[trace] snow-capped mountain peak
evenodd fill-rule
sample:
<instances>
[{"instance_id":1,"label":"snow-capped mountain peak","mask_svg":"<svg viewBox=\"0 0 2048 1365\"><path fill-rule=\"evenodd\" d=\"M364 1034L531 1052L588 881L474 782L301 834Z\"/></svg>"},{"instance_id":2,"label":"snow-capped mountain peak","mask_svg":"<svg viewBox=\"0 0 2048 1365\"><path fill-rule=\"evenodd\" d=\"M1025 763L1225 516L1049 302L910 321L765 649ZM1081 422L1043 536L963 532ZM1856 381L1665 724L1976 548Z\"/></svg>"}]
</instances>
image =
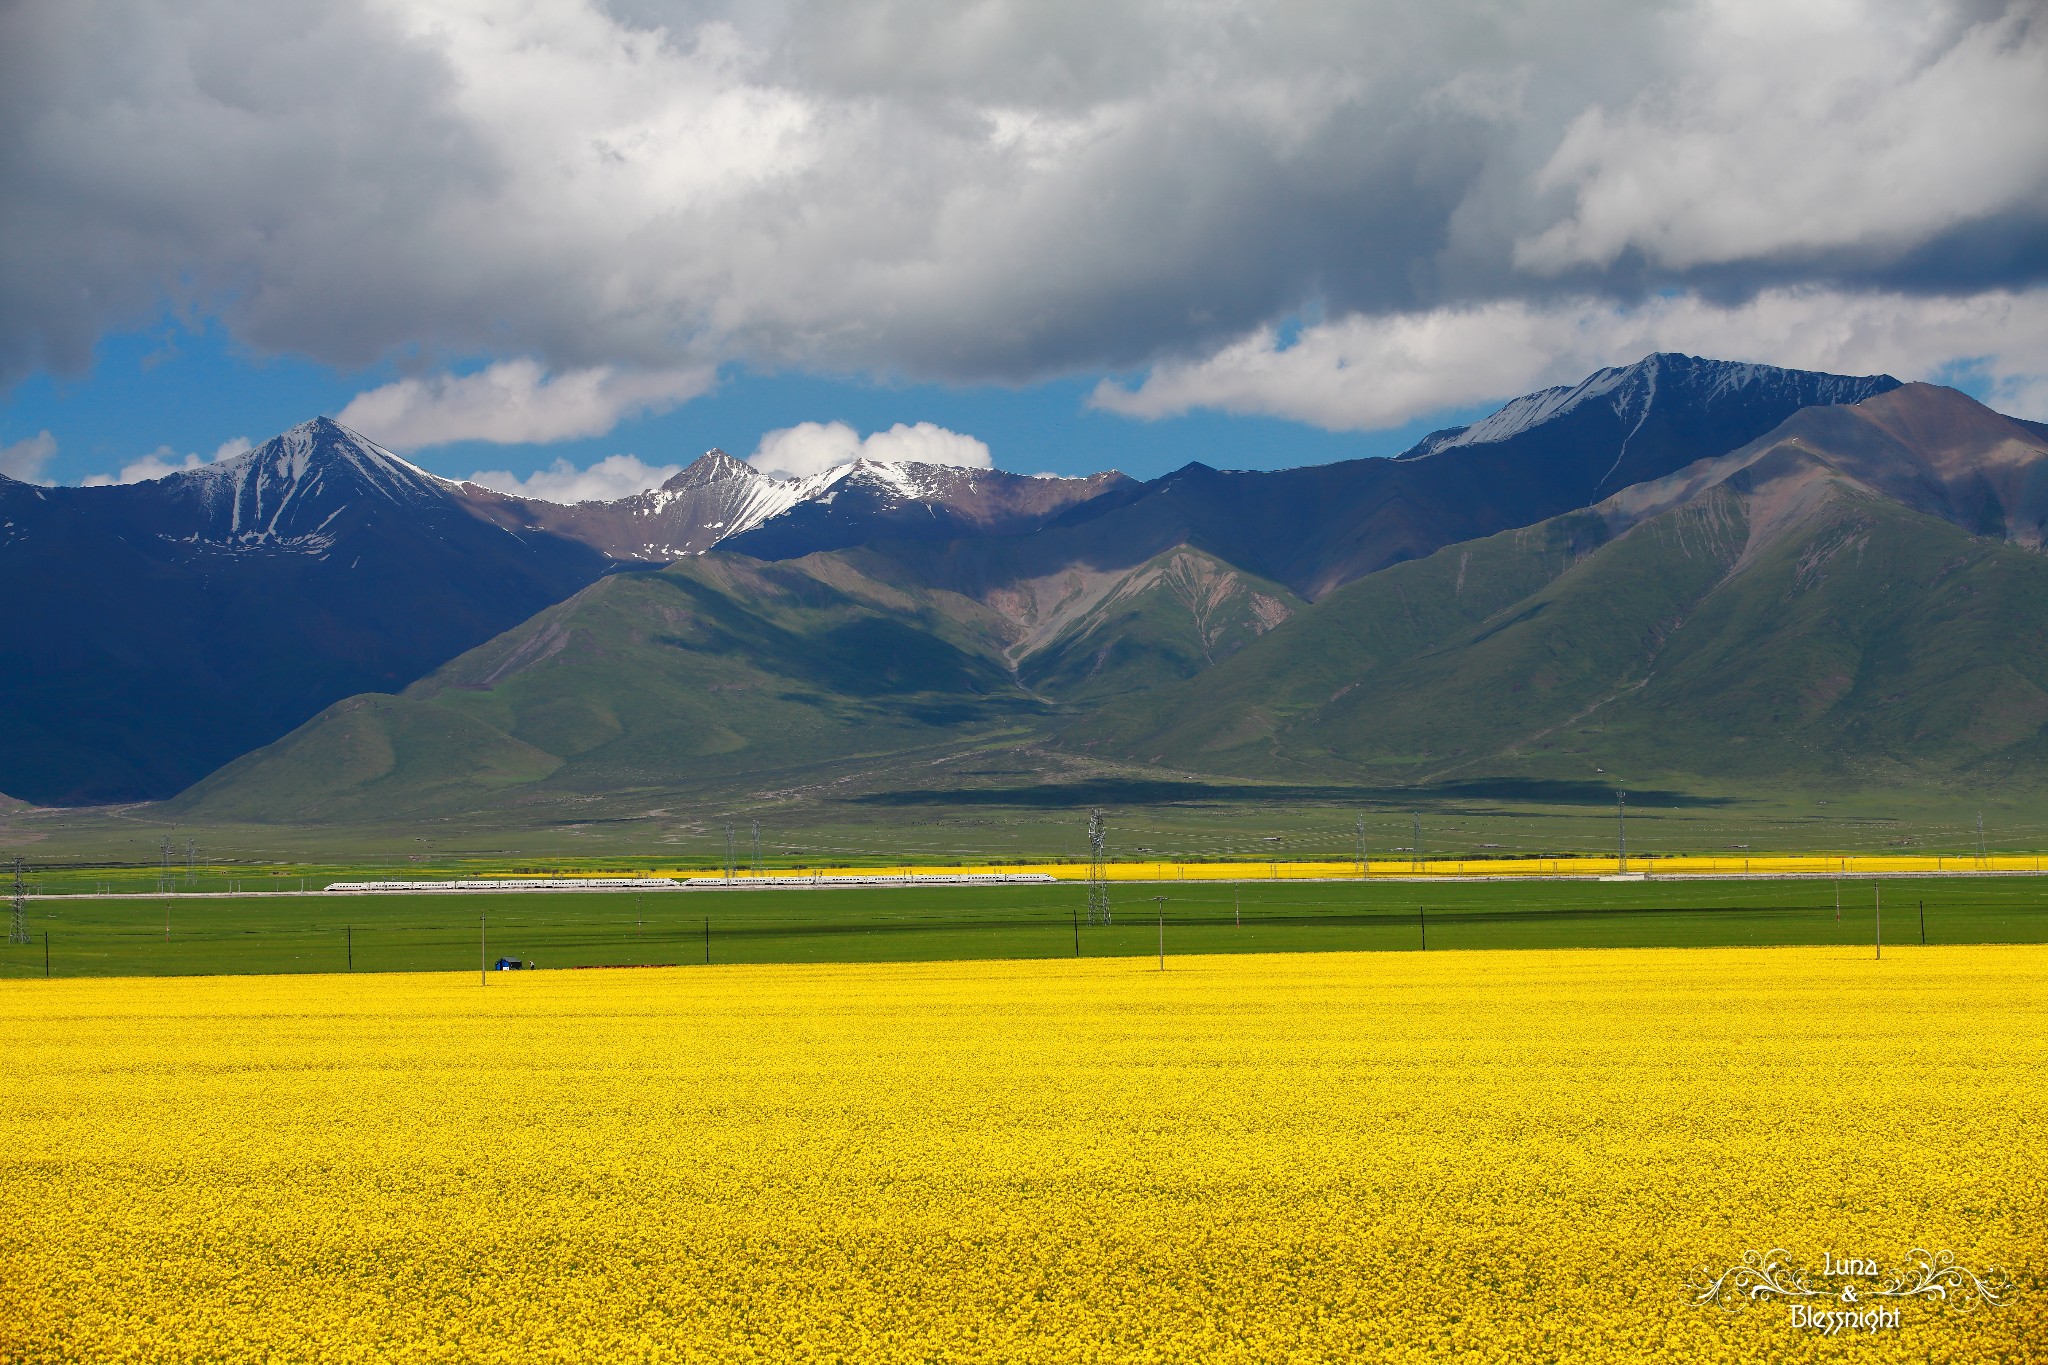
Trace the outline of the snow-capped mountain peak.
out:
<instances>
[{"instance_id":1,"label":"snow-capped mountain peak","mask_svg":"<svg viewBox=\"0 0 2048 1365\"><path fill-rule=\"evenodd\" d=\"M427 471L325 416L300 424L242 454L206 466L169 475L158 482L174 500L198 503L205 526L192 540L216 545L320 551L332 543L331 527L350 508L369 515L379 506L402 508L446 501L460 486Z\"/></svg>"},{"instance_id":2,"label":"snow-capped mountain peak","mask_svg":"<svg viewBox=\"0 0 2048 1365\"><path fill-rule=\"evenodd\" d=\"M660 486L663 492L680 492L734 480L750 482L768 477L750 465L715 446Z\"/></svg>"}]
</instances>

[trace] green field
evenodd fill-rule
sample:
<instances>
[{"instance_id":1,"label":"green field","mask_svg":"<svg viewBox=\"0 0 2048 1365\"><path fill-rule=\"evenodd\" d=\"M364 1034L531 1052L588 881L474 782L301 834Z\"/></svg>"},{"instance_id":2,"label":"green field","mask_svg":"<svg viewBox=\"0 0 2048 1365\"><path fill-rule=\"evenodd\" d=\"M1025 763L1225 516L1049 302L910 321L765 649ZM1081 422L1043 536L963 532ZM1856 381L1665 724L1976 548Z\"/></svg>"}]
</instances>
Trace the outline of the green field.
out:
<instances>
[{"instance_id":1,"label":"green field","mask_svg":"<svg viewBox=\"0 0 2048 1365\"><path fill-rule=\"evenodd\" d=\"M1898 946L1936 944L2048 942L2048 877L1962 877L1841 882L1826 880L1743 880L1651 883L1374 883L1116 884L1111 926L1086 925L1084 886L711 892L219 897L200 894L128 899L75 895L30 901L31 943L0 949L0 976L42 976L46 942L53 976L448 970L475 967L481 954L522 958L548 968L712 963L930 960L1067 956L1139 956L1155 955L1163 928L1167 956L1208 953L1347 950L1414 951L1429 949L1875 944L1879 895L1884 940Z\"/></svg>"},{"instance_id":2,"label":"green field","mask_svg":"<svg viewBox=\"0 0 2048 1365\"><path fill-rule=\"evenodd\" d=\"M2031 853L2048 848L2048 799L2013 790L1799 791L1747 786L1673 791L1606 774L1575 783L1496 782L1413 790L1228 782L1084 768L1059 781L1037 782L1026 757L980 753L948 768L904 761L883 779L853 781L839 768L784 778L748 794L600 796L523 808L516 821L491 812L410 822L229 824L174 819L157 807L62 810L0 806L0 859L20 855L54 889L86 889L111 878L131 890L153 890L165 839L182 887L187 841L197 846L198 889L226 889L226 880L556 873L721 867L730 825L740 865L750 864L757 821L763 867L792 868L1086 859L1088 811L1105 810L1112 861L1355 858L1361 831L1376 858L1419 842L1428 857L1612 853L1618 838L1614 785L1627 785L1629 849L1655 855L1753 850L1757 853Z\"/></svg>"}]
</instances>

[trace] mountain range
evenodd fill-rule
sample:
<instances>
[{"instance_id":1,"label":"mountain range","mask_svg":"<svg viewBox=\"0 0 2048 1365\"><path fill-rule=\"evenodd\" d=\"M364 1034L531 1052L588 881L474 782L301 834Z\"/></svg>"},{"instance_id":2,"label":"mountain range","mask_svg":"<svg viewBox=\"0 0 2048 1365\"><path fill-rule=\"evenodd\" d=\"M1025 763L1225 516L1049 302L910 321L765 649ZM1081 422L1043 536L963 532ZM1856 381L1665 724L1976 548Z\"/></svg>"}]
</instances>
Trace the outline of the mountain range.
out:
<instances>
[{"instance_id":1,"label":"mountain range","mask_svg":"<svg viewBox=\"0 0 2048 1365\"><path fill-rule=\"evenodd\" d=\"M1402 456L1270 472L1186 467L1156 480L1024 478L995 471L861 461L806 479L773 478L714 450L658 489L614 502L560 506L442 480L322 418L222 464L120 489L48 489L0 481L0 572L37 588L9 606L0 698L25 738L0 759L0 792L42 803L168 798L183 817L346 821L500 806L524 808L928 766L949 754L1001 747L1243 778L1423 785L1499 775L1926 782L2030 780L2048 711L2048 434L1947 389L1659 354L1512 402L1477 424L1432 434Z\"/></svg>"},{"instance_id":2,"label":"mountain range","mask_svg":"<svg viewBox=\"0 0 2048 1365\"><path fill-rule=\"evenodd\" d=\"M1129 482L1118 475L1040 480L993 471L857 462L807 480L774 480L715 450L655 490L618 501L564 505L521 499L433 475L324 417L305 423L235 458L150 481L109 487L40 487L0 476L0 579L18 586L0 610L0 713L9 717L10 743L0 747L0 791L37 803L70 804L169 797L237 756L280 737L336 700L365 691L394 691L623 567L661 564L737 538L802 536L836 545L883 527L898 536L1016 533Z\"/></svg>"}]
</instances>

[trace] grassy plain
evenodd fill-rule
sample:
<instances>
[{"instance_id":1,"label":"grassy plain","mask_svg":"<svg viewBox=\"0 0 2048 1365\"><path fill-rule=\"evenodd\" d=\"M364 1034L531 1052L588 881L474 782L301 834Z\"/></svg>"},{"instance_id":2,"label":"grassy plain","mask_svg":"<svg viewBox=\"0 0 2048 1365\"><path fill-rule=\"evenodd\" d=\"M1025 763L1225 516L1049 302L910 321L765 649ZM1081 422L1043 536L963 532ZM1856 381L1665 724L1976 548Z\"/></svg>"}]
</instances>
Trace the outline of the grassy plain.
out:
<instances>
[{"instance_id":1,"label":"grassy plain","mask_svg":"<svg viewBox=\"0 0 2048 1365\"><path fill-rule=\"evenodd\" d=\"M517 808L400 820L227 822L156 806L62 810L0 805L0 857L23 856L33 869L73 868L91 874L153 876L166 838L178 870L190 839L200 865L224 876L299 875L307 869L466 872L724 865L728 825L741 863L750 862L756 822L765 866L794 867L1086 858L1088 811L1104 809L1112 860L1356 858L1360 823L1373 857L1422 848L1433 856L1600 854L1617 846L1616 787L1629 789L1629 848L1641 853L1976 853L1982 843L1991 853L2048 851L2048 800L2030 789L1964 784L1893 790L1699 782L1684 786L1590 766L1572 781L1484 781L1419 788L1213 779L1032 749L963 745L897 756L883 768L825 765L756 775L745 786L537 792Z\"/></svg>"},{"instance_id":2,"label":"grassy plain","mask_svg":"<svg viewBox=\"0 0 2048 1365\"><path fill-rule=\"evenodd\" d=\"M73 894L30 901L32 942L0 948L0 977L42 976L47 959L52 976L473 970L484 954L537 961L542 967L945 960L950 959L1142 956L1157 953L1162 935L1169 955L1287 952L1606 947L1832 945L1872 947L1879 931L1893 944L1933 943L2048 943L2048 877L1947 877L1898 879L1599 882L1372 882L1117 883L1112 886L1112 925L1086 925L1083 885L952 888L509 894L98 898Z\"/></svg>"},{"instance_id":3,"label":"grassy plain","mask_svg":"<svg viewBox=\"0 0 2048 1365\"><path fill-rule=\"evenodd\" d=\"M1750 950L1221 956L1171 961L1165 973L1129 960L761 967L527 975L483 988L462 975L6 983L0 986L0 1273L10 1287L0 1351L6 1360L976 1360L1999 1361L2033 1360L2048 1331L2048 1193L2038 1119L2048 1067L2048 948L1903 948L1876 962L1856 948ZM1897 1329L1832 1337L1794 1327L1783 1299L1735 1309L1697 1303L1698 1286L1751 1251L1783 1248L1811 1277L1825 1252L1905 1267L1915 1248L1946 1251L2012 1289L2004 1307L1903 1299Z\"/></svg>"}]
</instances>

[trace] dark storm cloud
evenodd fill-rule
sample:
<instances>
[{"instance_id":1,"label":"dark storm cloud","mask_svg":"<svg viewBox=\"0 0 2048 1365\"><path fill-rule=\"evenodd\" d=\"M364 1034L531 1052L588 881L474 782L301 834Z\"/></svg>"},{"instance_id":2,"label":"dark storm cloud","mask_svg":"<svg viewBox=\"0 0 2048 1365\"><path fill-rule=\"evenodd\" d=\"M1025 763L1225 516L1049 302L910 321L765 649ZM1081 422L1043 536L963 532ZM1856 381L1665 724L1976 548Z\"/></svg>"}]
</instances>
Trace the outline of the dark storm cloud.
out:
<instances>
[{"instance_id":1,"label":"dark storm cloud","mask_svg":"<svg viewBox=\"0 0 2048 1365\"><path fill-rule=\"evenodd\" d=\"M248 345L351 366L391 353L532 358L528 400L547 392L546 370L586 375L570 428L604 422L606 395L687 395L720 362L1015 382L1061 371L1165 365L1154 403L1104 401L1140 413L1206 402L1192 385L1227 353L1259 358L1258 328L1305 309L1357 331L1561 310L1591 326L1611 308L1695 293L1781 321L1802 289L1858 298L2004 294L2041 282L2048 229L2048 36L2033 6L1580 2L1535 7L1422 3L1272 6L1007 0L722 6L547 0L515 10L453 3L87 4L31 0L0 12L0 377L82 365L96 336L168 306L220 318ZM1238 405L1345 423L1342 406L1252 397ZM412 412L455 389L408 389Z\"/></svg>"}]
</instances>

